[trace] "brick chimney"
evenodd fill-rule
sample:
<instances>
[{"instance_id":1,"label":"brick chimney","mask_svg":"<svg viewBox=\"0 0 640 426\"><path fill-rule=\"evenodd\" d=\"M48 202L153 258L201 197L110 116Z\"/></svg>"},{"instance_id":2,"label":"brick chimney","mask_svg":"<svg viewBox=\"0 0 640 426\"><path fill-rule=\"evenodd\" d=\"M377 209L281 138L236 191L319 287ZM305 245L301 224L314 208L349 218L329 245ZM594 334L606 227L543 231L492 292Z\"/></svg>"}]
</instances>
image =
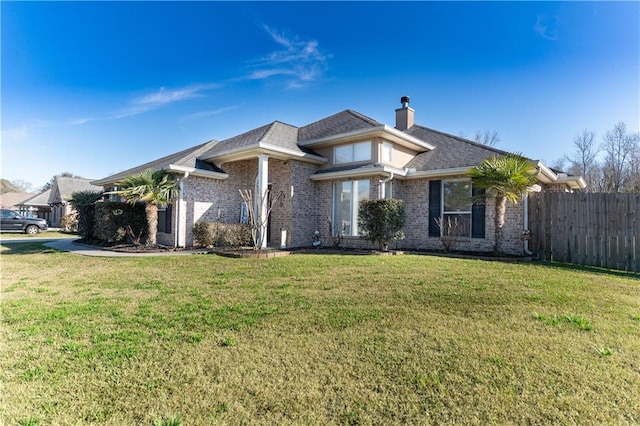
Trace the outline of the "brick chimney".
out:
<instances>
[{"instance_id":1,"label":"brick chimney","mask_svg":"<svg viewBox=\"0 0 640 426\"><path fill-rule=\"evenodd\" d=\"M410 98L407 96L402 96L401 101L402 107L395 110L396 114L396 123L395 127L399 130L403 131L408 129L414 125L414 117L415 113L414 109L409 107Z\"/></svg>"}]
</instances>

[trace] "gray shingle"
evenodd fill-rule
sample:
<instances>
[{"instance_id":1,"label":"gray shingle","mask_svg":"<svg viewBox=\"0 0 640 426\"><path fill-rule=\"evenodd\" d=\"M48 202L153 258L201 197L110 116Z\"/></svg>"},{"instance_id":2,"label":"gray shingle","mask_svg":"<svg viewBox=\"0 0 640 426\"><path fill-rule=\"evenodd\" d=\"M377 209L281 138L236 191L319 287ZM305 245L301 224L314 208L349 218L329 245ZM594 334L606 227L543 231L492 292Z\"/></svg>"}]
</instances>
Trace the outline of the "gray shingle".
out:
<instances>
[{"instance_id":1,"label":"gray shingle","mask_svg":"<svg viewBox=\"0 0 640 426\"><path fill-rule=\"evenodd\" d=\"M484 160L494 155L505 155L507 152L441 132L418 125L415 125L404 132L433 145L434 149L430 151L419 154L407 164L406 168L414 168L418 171L422 171L455 168L470 167L476 166Z\"/></svg>"},{"instance_id":2,"label":"gray shingle","mask_svg":"<svg viewBox=\"0 0 640 426\"><path fill-rule=\"evenodd\" d=\"M116 182L128 176L143 172L148 169L157 170L166 168L171 164L187 167L190 167L210 171L223 172L212 164L200 161L198 158L203 153L209 150L219 142L213 140L208 142L198 145L144 164L126 170L93 182L95 184L102 185Z\"/></svg>"},{"instance_id":3,"label":"gray shingle","mask_svg":"<svg viewBox=\"0 0 640 426\"><path fill-rule=\"evenodd\" d=\"M352 110L346 110L325 118L300 128L298 134L298 142L302 142L359 130L375 127L382 126L382 124L364 115Z\"/></svg>"},{"instance_id":4,"label":"gray shingle","mask_svg":"<svg viewBox=\"0 0 640 426\"><path fill-rule=\"evenodd\" d=\"M68 177L56 176L55 180L48 202L51 205L55 204L66 203L73 192L89 191L98 192L102 191L102 187L93 185L91 183L93 179L76 178Z\"/></svg>"},{"instance_id":5,"label":"gray shingle","mask_svg":"<svg viewBox=\"0 0 640 426\"><path fill-rule=\"evenodd\" d=\"M201 155L201 158L206 159L217 157L239 149L252 147L260 143L267 144L300 152L312 152L308 150L301 149L297 144L298 138L298 128L278 121L275 121L269 124L256 128L244 133L222 141L217 145L205 153Z\"/></svg>"}]
</instances>

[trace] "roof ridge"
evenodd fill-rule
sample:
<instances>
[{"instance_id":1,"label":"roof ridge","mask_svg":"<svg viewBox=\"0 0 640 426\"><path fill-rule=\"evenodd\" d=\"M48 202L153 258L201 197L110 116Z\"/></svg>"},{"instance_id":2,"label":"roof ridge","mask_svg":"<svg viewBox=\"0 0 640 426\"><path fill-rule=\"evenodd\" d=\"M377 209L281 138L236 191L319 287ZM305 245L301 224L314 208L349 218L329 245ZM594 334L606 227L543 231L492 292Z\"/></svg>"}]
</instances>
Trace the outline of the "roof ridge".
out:
<instances>
[{"instance_id":1,"label":"roof ridge","mask_svg":"<svg viewBox=\"0 0 640 426\"><path fill-rule=\"evenodd\" d=\"M383 123L379 122L378 121L359 112L351 109L350 109L345 110L345 111L366 122L369 124L374 125L383 125Z\"/></svg>"}]
</instances>

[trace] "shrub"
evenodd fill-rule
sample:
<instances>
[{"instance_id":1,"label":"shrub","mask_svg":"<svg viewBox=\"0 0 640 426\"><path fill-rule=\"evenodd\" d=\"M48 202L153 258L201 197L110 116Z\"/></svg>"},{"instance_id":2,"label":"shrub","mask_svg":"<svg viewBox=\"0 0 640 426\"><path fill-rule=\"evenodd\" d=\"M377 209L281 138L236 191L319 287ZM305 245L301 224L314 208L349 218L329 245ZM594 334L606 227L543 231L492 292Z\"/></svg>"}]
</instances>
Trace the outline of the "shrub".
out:
<instances>
[{"instance_id":1,"label":"shrub","mask_svg":"<svg viewBox=\"0 0 640 426\"><path fill-rule=\"evenodd\" d=\"M402 238L402 231L404 224L405 215L404 208L404 201L396 199L373 199L361 201L359 208L359 225L362 230L361 235L371 241L378 244L380 250L387 250L389 243Z\"/></svg>"},{"instance_id":2,"label":"shrub","mask_svg":"<svg viewBox=\"0 0 640 426\"><path fill-rule=\"evenodd\" d=\"M77 213L77 230L80 235L85 238L89 238L93 237L95 222L95 211L94 206L96 202L102 198L102 193L91 191L76 191L71 194L69 201Z\"/></svg>"},{"instance_id":3,"label":"shrub","mask_svg":"<svg viewBox=\"0 0 640 426\"><path fill-rule=\"evenodd\" d=\"M249 225L241 224L237 223L229 224L218 222L198 222L193 226L194 244L201 247L208 247L212 246L223 247L234 247L251 246L252 242L251 229Z\"/></svg>"},{"instance_id":4,"label":"shrub","mask_svg":"<svg viewBox=\"0 0 640 426\"><path fill-rule=\"evenodd\" d=\"M145 208L143 203L130 204L122 202L102 202L95 204L95 221L94 238L107 242L134 242L134 239L141 240L148 233Z\"/></svg>"},{"instance_id":5,"label":"shrub","mask_svg":"<svg viewBox=\"0 0 640 426\"><path fill-rule=\"evenodd\" d=\"M76 232L78 229L78 215L76 211L71 213L64 216L60 218L61 227L64 232Z\"/></svg>"}]
</instances>

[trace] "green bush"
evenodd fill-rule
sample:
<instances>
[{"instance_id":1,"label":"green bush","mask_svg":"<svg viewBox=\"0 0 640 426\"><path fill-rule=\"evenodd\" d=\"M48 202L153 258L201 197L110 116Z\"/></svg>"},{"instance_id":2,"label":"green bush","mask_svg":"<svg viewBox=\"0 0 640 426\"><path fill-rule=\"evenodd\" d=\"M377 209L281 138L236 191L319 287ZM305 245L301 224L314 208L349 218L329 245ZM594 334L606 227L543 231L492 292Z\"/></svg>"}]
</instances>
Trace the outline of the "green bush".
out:
<instances>
[{"instance_id":1,"label":"green bush","mask_svg":"<svg viewBox=\"0 0 640 426\"><path fill-rule=\"evenodd\" d=\"M61 217L60 221L62 230L65 232L76 232L78 229L78 215L76 211Z\"/></svg>"},{"instance_id":2,"label":"green bush","mask_svg":"<svg viewBox=\"0 0 640 426\"><path fill-rule=\"evenodd\" d=\"M80 235L85 238L90 238L94 237L95 215L95 211L94 204L102 198L102 193L91 191L77 191L72 193L68 201L69 201L77 213L77 230Z\"/></svg>"},{"instance_id":3,"label":"green bush","mask_svg":"<svg viewBox=\"0 0 640 426\"><path fill-rule=\"evenodd\" d=\"M237 223L230 224L218 222L198 222L193 226L194 243L196 246L205 247L215 246L220 247L239 247L252 245L251 233L250 226Z\"/></svg>"},{"instance_id":4,"label":"green bush","mask_svg":"<svg viewBox=\"0 0 640 426\"><path fill-rule=\"evenodd\" d=\"M102 202L95 204L95 217L94 238L107 242L130 242L138 243L145 240L147 232L148 234L145 207L143 203L130 204L122 202Z\"/></svg>"},{"instance_id":5,"label":"green bush","mask_svg":"<svg viewBox=\"0 0 640 426\"><path fill-rule=\"evenodd\" d=\"M404 201L396 199L374 199L370 200L364 200L360 202L358 221L361 230L361 236L373 242L378 244L380 250L387 250L389 243L403 238L402 230L404 225L405 214L404 209Z\"/></svg>"}]
</instances>

